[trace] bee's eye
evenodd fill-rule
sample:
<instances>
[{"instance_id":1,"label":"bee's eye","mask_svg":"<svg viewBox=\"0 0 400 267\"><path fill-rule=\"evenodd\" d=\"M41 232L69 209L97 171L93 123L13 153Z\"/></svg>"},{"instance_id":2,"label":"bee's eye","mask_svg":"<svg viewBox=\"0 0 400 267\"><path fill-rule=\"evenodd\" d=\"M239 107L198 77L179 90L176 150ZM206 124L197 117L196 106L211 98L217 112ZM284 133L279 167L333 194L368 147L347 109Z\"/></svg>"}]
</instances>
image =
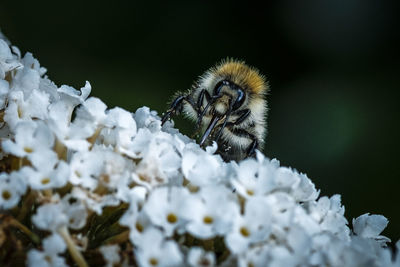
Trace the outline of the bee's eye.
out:
<instances>
[{"instance_id":1,"label":"bee's eye","mask_svg":"<svg viewBox=\"0 0 400 267\"><path fill-rule=\"evenodd\" d=\"M235 110L239 108L243 103L245 99L245 95L242 89L238 88L237 91L237 97L232 107L233 110Z\"/></svg>"},{"instance_id":2,"label":"bee's eye","mask_svg":"<svg viewBox=\"0 0 400 267\"><path fill-rule=\"evenodd\" d=\"M215 96L219 95L223 86L229 86L229 82L224 80L225 81L221 81L217 83L214 89L214 94Z\"/></svg>"}]
</instances>

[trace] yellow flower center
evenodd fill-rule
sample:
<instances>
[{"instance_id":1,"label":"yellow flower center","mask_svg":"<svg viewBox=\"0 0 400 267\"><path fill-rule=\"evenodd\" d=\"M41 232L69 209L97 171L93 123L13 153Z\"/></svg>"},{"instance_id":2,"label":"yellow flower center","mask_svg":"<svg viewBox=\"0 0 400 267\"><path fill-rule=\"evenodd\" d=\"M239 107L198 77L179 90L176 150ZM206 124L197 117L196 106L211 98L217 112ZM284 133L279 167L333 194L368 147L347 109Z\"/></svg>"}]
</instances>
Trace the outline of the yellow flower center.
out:
<instances>
[{"instance_id":1,"label":"yellow flower center","mask_svg":"<svg viewBox=\"0 0 400 267\"><path fill-rule=\"evenodd\" d=\"M253 196L254 195L254 191L250 189L247 189L246 192L249 196Z\"/></svg>"},{"instance_id":2,"label":"yellow flower center","mask_svg":"<svg viewBox=\"0 0 400 267\"><path fill-rule=\"evenodd\" d=\"M24 147L24 151L27 153L32 153L33 151L34 150L30 147Z\"/></svg>"},{"instance_id":3,"label":"yellow flower center","mask_svg":"<svg viewBox=\"0 0 400 267\"><path fill-rule=\"evenodd\" d=\"M135 225L136 228L138 232L142 232L144 228L143 225L137 222Z\"/></svg>"},{"instance_id":4,"label":"yellow flower center","mask_svg":"<svg viewBox=\"0 0 400 267\"><path fill-rule=\"evenodd\" d=\"M248 237L250 235L250 231L245 227L241 227L240 229L240 233L245 237Z\"/></svg>"},{"instance_id":5,"label":"yellow flower center","mask_svg":"<svg viewBox=\"0 0 400 267\"><path fill-rule=\"evenodd\" d=\"M46 177L41 180L42 185L45 185L49 183L50 182L50 178Z\"/></svg>"},{"instance_id":6,"label":"yellow flower center","mask_svg":"<svg viewBox=\"0 0 400 267\"><path fill-rule=\"evenodd\" d=\"M175 214L171 213L170 212L167 216L167 221L172 224L176 222L177 222L178 218Z\"/></svg>"},{"instance_id":7,"label":"yellow flower center","mask_svg":"<svg viewBox=\"0 0 400 267\"><path fill-rule=\"evenodd\" d=\"M158 264L158 259L154 258L150 258L149 261L150 265L155 266L159 265Z\"/></svg>"},{"instance_id":8,"label":"yellow flower center","mask_svg":"<svg viewBox=\"0 0 400 267\"><path fill-rule=\"evenodd\" d=\"M10 192L6 190L5 189L2 193L2 198L5 200L9 200L11 197L12 196Z\"/></svg>"},{"instance_id":9,"label":"yellow flower center","mask_svg":"<svg viewBox=\"0 0 400 267\"><path fill-rule=\"evenodd\" d=\"M19 107L17 108L18 118L22 118L23 114L23 112L21 108Z\"/></svg>"},{"instance_id":10,"label":"yellow flower center","mask_svg":"<svg viewBox=\"0 0 400 267\"><path fill-rule=\"evenodd\" d=\"M203 218L203 222L206 224L212 224L213 222L213 218L210 216L206 216Z\"/></svg>"}]
</instances>

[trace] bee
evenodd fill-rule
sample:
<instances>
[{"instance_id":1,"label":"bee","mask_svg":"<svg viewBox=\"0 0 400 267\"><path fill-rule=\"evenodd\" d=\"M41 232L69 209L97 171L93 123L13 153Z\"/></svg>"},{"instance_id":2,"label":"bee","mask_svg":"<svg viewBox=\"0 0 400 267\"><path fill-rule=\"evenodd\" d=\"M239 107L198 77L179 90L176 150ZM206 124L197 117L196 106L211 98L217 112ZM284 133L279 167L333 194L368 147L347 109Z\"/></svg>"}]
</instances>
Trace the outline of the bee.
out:
<instances>
[{"instance_id":1,"label":"bee","mask_svg":"<svg viewBox=\"0 0 400 267\"><path fill-rule=\"evenodd\" d=\"M184 113L188 118L196 122L196 130L203 133L200 139L200 146L208 146L214 141L218 144L217 152L226 161L238 161L255 155L255 150L263 147L266 130L266 120L267 108L266 94L269 88L264 76L255 68L247 65L242 61L227 58L208 70L200 77L186 93L179 92L175 95L169 109L163 114L162 125L173 115Z\"/></svg>"}]
</instances>

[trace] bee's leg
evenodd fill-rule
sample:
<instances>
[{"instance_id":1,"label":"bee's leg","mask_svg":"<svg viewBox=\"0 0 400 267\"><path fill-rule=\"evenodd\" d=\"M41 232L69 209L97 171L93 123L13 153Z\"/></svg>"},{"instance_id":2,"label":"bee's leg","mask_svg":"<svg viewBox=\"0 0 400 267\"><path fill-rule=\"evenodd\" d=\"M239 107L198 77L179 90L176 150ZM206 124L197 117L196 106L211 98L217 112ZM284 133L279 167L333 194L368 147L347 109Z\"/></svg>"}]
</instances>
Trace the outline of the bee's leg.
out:
<instances>
[{"instance_id":1,"label":"bee's leg","mask_svg":"<svg viewBox=\"0 0 400 267\"><path fill-rule=\"evenodd\" d=\"M251 157L255 156L255 150L258 149L258 143L257 139L254 138L253 141L249 147L248 146L247 153L247 157Z\"/></svg>"},{"instance_id":2,"label":"bee's leg","mask_svg":"<svg viewBox=\"0 0 400 267\"><path fill-rule=\"evenodd\" d=\"M201 91L197 100L196 110L198 113L199 114L200 114L200 110L202 106L204 99L205 94L206 92L209 93L204 89L202 90Z\"/></svg>"},{"instance_id":3,"label":"bee's leg","mask_svg":"<svg viewBox=\"0 0 400 267\"><path fill-rule=\"evenodd\" d=\"M198 98L197 105L197 109L196 109L198 117L196 124L196 130L199 129L201 122L207 110L212 102L212 98L207 90L203 89L200 93ZM202 105L204 100L204 96L206 99L207 104L203 110L201 110Z\"/></svg>"},{"instance_id":4,"label":"bee's leg","mask_svg":"<svg viewBox=\"0 0 400 267\"><path fill-rule=\"evenodd\" d=\"M167 111L163 116L161 125L162 125L173 115L181 113L183 109L183 103L184 99L186 101L197 111L196 106L193 100L188 96L180 95L182 96L178 96L172 103L170 107Z\"/></svg>"}]
</instances>

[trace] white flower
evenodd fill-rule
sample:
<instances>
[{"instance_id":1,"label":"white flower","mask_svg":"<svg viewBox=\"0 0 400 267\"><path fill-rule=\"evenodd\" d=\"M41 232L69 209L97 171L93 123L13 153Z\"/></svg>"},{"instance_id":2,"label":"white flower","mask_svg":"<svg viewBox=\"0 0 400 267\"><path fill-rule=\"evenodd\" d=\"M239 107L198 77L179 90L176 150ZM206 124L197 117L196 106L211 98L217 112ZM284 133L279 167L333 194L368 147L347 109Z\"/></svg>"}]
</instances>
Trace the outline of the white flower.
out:
<instances>
[{"instance_id":1,"label":"white flower","mask_svg":"<svg viewBox=\"0 0 400 267\"><path fill-rule=\"evenodd\" d=\"M39 119L43 120L48 117L48 113L47 108L49 104L49 97L46 93L37 90L33 90L28 97L24 97L23 91L10 91L8 99L8 105L5 112L4 119L8 124L11 129L15 129L17 124L22 121L31 121L34 119Z\"/></svg>"},{"instance_id":2,"label":"white flower","mask_svg":"<svg viewBox=\"0 0 400 267\"><path fill-rule=\"evenodd\" d=\"M49 102L52 103L53 103L59 100L60 98L60 97L57 91L57 87L55 83L52 81L46 76L40 79L39 88L39 90L46 93L49 97Z\"/></svg>"},{"instance_id":3,"label":"white flower","mask_svg":"<svg viewBox=\"0 0 400 267\"><path fill-rule=\"evenodd\" d=\"M305 232L303 228L297 225L292 225L287 233L287 244L290 248L291 254L292 252L292 257L295 258L295 262L300 265L304 264L308 261L312 248L312 236Z\"/></svg>"},{"instance_id":4,"label":"white flower","mask_svg":"<svg viewBox=\"0 0 400 267\"><path fill-rule=\"evenodd\" d=\"M121 225L124 225L130 228L129 237L132 244L136 245L140 245L141 239L143 234L146 229L153 227L153 226L148 216L143 210L139 211L136 207L131 208L131 205L129 209L120 220Z\"/></svg>"},{"instance_id":5,"label":"white flower","mask_svg":"<svg viewBox=\"0 0 400 267\"><path fill-rule=\"evenodd\" d=\"M132 146L132 141L137 132L135 120L133 118L131 113L124 110L120 108L113 108L107 112L107 115L104 122L105 128L101 131L102 141L105 145L111 145L115 146L117 151L126 152L129 156L129 151Z\"/></svg>"},{"instance_id":6,"label":"white flower","mask_svg":"<svg viewBox=\"0 0 400 267\"><path fill-rule=\"evenodd\" d=\"M283 246L273 246L269 248L269 258L268 260L269 266L274 267L282 267L280 266L294 267L298 265L298 263L291 253L287 247Z\"/></svg>"},{"instance_id":7,"label":"white flower","mask_svg":"<svg viewBox=\"0 0 400 267\"><path fill-rule=\"evenodd\" d=\"M150 111L149 107L142 107L138 109L137 109L134 115L133 115L136 122L138 128L146 128L150 130L152 133L157 132L161 130L161 123L160 119L155 111Z\"/></svg>"},{"instance_id":8,"label":"white flower","mask_svg":"<svg viewBox=\"0 0 400 267\"><path fill-rule=\"evenodd\" d=\"M271 231L271 216L270 212L271 208L265 198L259 197L254 197L246 201L244 215L235 218L233 227L229 233L225 237L226 244L232 253L239 253L247 250L249 246L265 240L268 238Z\"/></svg>"},{"instance_id":9,"label":"white flower","mask_svg":"<svg viewBox=\"0 0 400 267\"><path fill-rule=\"evenodd\" d=\"M210 251L206 251L203 249L199 247L193 247L189 249L189 250L187 258L187 261L190 266L197 267L208 267L215 266L216 262L216 258L214 253Z\"/></svg>"},{"instance_id":10,"label":"white flower","mask_svg":"<svg viewBox=\"0 0 400 267\"><path fill-rule=\"evenodd\" d=\"M21 60L21 61L24 66L24 68L29 68L34 70L38 72L40 76L43 76L46 72L47 71L45 68L41 67L39 61L33 57L32 53L28 52L27 52ZM17 54L18 58L19 60L20 58L20 53L18 49L16 51L13 46L13 52Z\"/></svg>"},{"instance_id":11,"label":"white flower","mask_svg":"<svg viewBox=\"0 0 400 267\"><path fill-rule=\"evenodd\" d=\"M353 225L354 233L360 237L377 239L376 240L383 244L390 241L390 239L386 237L379 235L386 227L388 223L388 221L384 216L380 215L371 215L367 213L360 216L353 220Z\"/></svg>"},{"instance_id":12,"label":"white flower","mask_svg":"<svg viewBox=\"0 0 400 267\"><path fill-rule=\"evenodd\" d=\"M299 178L299 183L296 184L292 189L292 194L295 199L299 202L303 202L315 200L317 199L319 195L319 191L316 190L314 185L311 181L306 175L301 173L299 175L295 170L294 172L296 176L297 174L300 179Z\"/></svg>"},{"instance_id":13,"label":"white flower","mask_svg":"<svg viewBox=\"0 0 400 267\"><path fill-rule=\"evenodd\" d=\"M92 190L96 188L98 184L98 178L101 174L103 169L103 155L94 153L90 151L83 151L81 152L74 153L71 159L70 163L71 173L70 182L75 185L81 185L86 188L88 188Z\"/></svg>"},{"instance_id":14,"label":"white flower","mask_svg":"<svg viewBox=\"0 0 400 267\"><path fill-rule=\"evenodd\" d=\"M53 152L48 154L46 153L42 153L43 160L42 164L36 164L35 168L28 167L24 167L21 169L21 173L28 178L30 187L34 189L42 190L52 188L59 188L63 186L67 183L70 173L69 165L63 161L58 161L56 154Z\"/></svg>"},{"instance_id":15,"label":"white flower","mask_svg":"<svg viewBox=\"0 0 400 267\"><path fill-rule=\"evenodd\" d=\"M14 91L19 91L23 92L24 98L27 99L32 94L36 91L39 92L40 76L39 69L35 69L35 65L33 62L30 66L28 61L34 61L32 54L28 53L24 57L24 68L18 70L13 80L12 87L11 89Z\"/></svg>"},{"instance_id":16,"label":"white flower","mask_svg":"<svg viewBox=\"0 0 400 267\"><path fill-rule=\"evenodd\" d=\"M241 267L250 267L248 266L255 267L264 267L269 260L269 247L267 246L256 246L253 248L251 248L242 254L238 259L238 266Z\"/></svg>"},{"instance_id":17,"label":"white flower","mask_svg":"<svg viewBox=\"0 0 400 267\"><path fill-rule=\"evenodd\" d=\"M155 228L148 228L143 234L139 244L137 250L135 250L135 255L139 264L139 266L143 267L166 266L172 266L170 267L178 266L182 263L183 259L181 252L180 252L177 244L173 241L167 241L161 231Z\"/></svg>"},{"instance_id":18,"label":"white flower","mask_svg":"<svg viewBox=\"0 0 400 267\"><path fill-rule=\"evenodd\" d=\"M72 184L81 185L90 189L95 189L100 182L102 185L111 189L121 188L122 191L131 181L131 174L133 170L133 162L128 160L119 154L111 150L111 147L107 147L95 145L91 151L84 151L73 154L70 165L71 167L71 176L70 181Z\"/></svg>"},{"instance_id":19,"label":"white flower","mask_svg":"<svg viewBox=\"0 0 400 267\"><path fill-rule=\"evenodd\" d=\"M396 249L397 253L394 255L392 255L391 251L387 249L383 250L381 250L381 254L379 259L381 264L381 266L392 267L396 267L400 266L400 252L399 254L400 248L400 241L397 241L396 244Z\"/></svg>"},{"instance_id":20,"label":"white flower","mask_svg":"<svg viewBox=\"0 0 400 267\"><path fill-rule=\"evenodd\" d=\"M9 46L6 41L0 38L0 79L4 79L7 73L12 70L23 67L22 66L22 64L18 62L15 58L11 53Z\"/></svg>"},{"instance_id":21,"label":"white flower","mask_svg":"<svg viewBox=\"0 0 400 267\"><path fill-rule=\"evenodd\" d=\"M86 139L91 136L92 136L97 126L87 120L81 121L83 120L78 119L72 123L71 122L72 113L76 106L83 103L90 93L91 89L89 82L86 82L85 86L79 91L71 87L64 85L59 88L58 91L60 97L58 101L51 103L48 110L48 124L57 137L58 140L70 149L80 151L89 149L90 144Z\"/></svg>"},{"instance_id":22,"label":"white flower","mask_svg":"<svg viewBox=\"0 0 400 267\"><path fill-rule=\"evenodd\" d=\"M8 209L12 208L17 205L22 195L25 194L27 188L25 178L18 172L13 172L10 174L0 173L0 209Z\"/></svg>"},{"instance_id":23,"label":"white flower","mask_svg":"<svg viewBox=\"0 0 400 267\"><path fill-rule=\"evenodd\" d=\"M149 226L151 226L151 222L147 215L143 210L139 210L144 204L147 191L146 188L140 186L136 186L130 190L127 195L125 199L129 204L129 208L124 214L119 221L120 224L126 226L130 228L130 234L129 232L130 239L133 244L137 245L144 230Z\"/></svg>"},{"instance_id":24,"label":"white flower","mask_svg":"<svg viewBox=\"0 0 400 267\"><path fill-rule=\"evenodd\" d=\"M98 98L94 97L90 97L83 102L81 107L77 109L76 115L78 118L95 122L95 124L104 124L104 120L105 120L107 116L105 113L107 106Z\"/></svg>"},{"instance_id":25,"label":"white flower","mask_svg":"<svg viewBox=\"0 0 400 267\"><path fill-rule=\"evenodd\" d=\"M266 195L265 200L270 208L269 212L271 216L271 222L272 220L271 229L271 236L269 240L278 243L286 243L287 235L287 231L295 222L295 214L298 209L303 210L302 208L297 206L295 201L292 196L287 193L283 192L275 192L277 193Z\"/></svg>"},{"instance_id":26,"label":"white flower","mask_svg":"<svg viewBox=\"0 0 400 267\"><path fill-rule=\"evenodd\" d=\"M100 251L102 255L106 262L106 267L113 267L114 265L119 263L121 259L119 255L119 253L120 249L118 245L109 245L107 246L102 246L100 247Z\"/></svg>"},{"instance_id":27,"label":"white flower","mask_svg":"<svg viewBox=\"0 0 400 267\"><path fill-rule=\"evenodd\" d=\"M57 231L62 227L68 225L68 216L64 213L64 209L62 203L51 203L42 205L37 209L36 214L32 216L32 222L40 229L45 230L49 230L53 232Z\"/></svg>"},{"instance_id":28,"label":"white flower","mask_svg":"<svg viewBox=\"0 0 400 267\"><path fill-rule=\"evenodd\" d=\"M18 157L27 157L31 161L33 165L38 166L43 165L43 157L47 164L49 159L45 155L55 154L52 149L54 142L54 136L46 124L41 121L36 122L32 121L18 123L15 129L15 143L9 139L2 142L2 149L6 152L14 155ZM50 161L53 162L52 158Z\"/></svg>"},{"instance_id":29,"label":"white flower","mask_svg":"<svg viewBox=\"0 0 400 267\"><path fill-rule=\"evenodd\" d=\"M0 79L0 109L3 109L5 106L6 102L6 98L8 94L9 90L9 85L7 81L3 80Z\"/></svg>"},{"instance_id":30,"label":"white flower","mask_svg":"<svg viewBox=\"0 0 400 267\"><path fill-rule=\"evenodd\" d=\"M278 187L279 185L278 181L274 179L276 177L276 173L279 167L279 162L276 160L270 160L262 158L261 160L247 159L240 162L239 165L235 164L233 165L235 170L235 175L234 179L231 179L232 186L234 187L239 194L245 198L249 198L255 196L261 196L266 194Z\"/></svg>"},{"instance_id":31,"label":"white flower","mask_svg":"<svg viewBox=\"0 0 400 267\"><path fill-rule=\"evenodd\" d=\"M184 180L180 171L181 162L181 158L178 152L179 146L182 143L177 142L173 137L163 132L152 133L147 129L139 129L137 134L132 143L132 156L139 159L135 173L132 174L133 179L139 184L150 188L154 186L165 184L177 185L181 185Z\"/></svg>"},{"instance_id":32,"label":"white flower","mask_svg":"<svg viewBox=\"0 0 400 267\"><path fill-rule=\"evenodd\" d=\"M195 201L194 197L190 195L189 191L185 188L181 187L161 187L153 190L143 208L153 224L162 228L163 228L167 236L171 236L175 230L181 230L187 222L185 214L186 215L192 207L192 203Z\"/></svg>"},{"instance_id":33,"label":"white flower","mask_svg":"<svg viewBox=\"0 0 400 267\"><path fill-rule=\"evenodd\" d=\"M77 90L70 86L64 85L61 86L57 91L59 92L61 99L61 101L66 101L64 102L68 103L71 108L71 109L76 106L83 103L89 95L91 91L91 86L90 84L87 80L84 87L83 87L79 90Z\"/></svg>"},{"instance_id":34,"label":"white flower","mask_svg":"<svg viewBox=\"0 0 400 267\"><path fill-rule=\"evenodd\" d=\"M49 267L65 267L69 266L66 263L65 258L61 257L59 254L64 252L66 249L66 245L63 239L57 234L53 233L52 235L48 237L43 240L43 247L44 251L40 251L35 249L31 249L28 253L27 262L28 266L34 267L38 266Z\"/></svg>"},{"instance_id":35,"label":"white flower","mask_svg":"<svg viewBox=\"0 0 400 267\"><path fill-rule=\"evenodd\" d=\"M87 209L96 212L96 214L101 215L104 207L109 206L116 206L120 204L120 202L118 198L113 194L106 194L101 196L95 193L83 189L79 187L73 187L71 194L74 197L82 201Z\"/></svg>"},{"instance_id":36,"label":"white flower","mask_svg":"<svg viewBox=\"0 0 400 267\"><path fill-rule=\"evenodd\" d=\"M80 151L87 151L90 145L86 139L92 135L95 130L95 126L90 123L83 124L81 120L71 124L71 120L72 112L74 107L69 103L65 101L60 101L53 103L49 106L48 116L49 116L47 124L56 136L58 140L62 143L67 147L73 150Z\"/></svg>"},{"instance_id":37,"label":"white flower","mask_svg":"<svg viewBox=\"0 0 400 267\"><path fill-rule=\"evenodd\" d=\"M61 203L64 211L64 213L68 218L68 227L72 229L80 229L85 226L88 215L87 211L82 199L75 198L72 194L68 194L63 197L63 198Z\"/></svg>"},{"instance_id":38,"label":"white flower","mask_svg":"<svg viewBox=\"0 0 400 267\"><path fill-rule=\"evenodd\" d=\"M349 234L350 232L348 226L347 227L348 222L344 215L344 208L341 204L341 195L335 195L330 198L330 208L327 212L321 223L321 230L329 231L335 234L340 238L345 240L349 240Z\"/></svg>"},{"instance_id":39,"label":"white flower","mask_svg":"<svg viewBox=\"0 0 400 267\"><path fill-rule=\"evenodd\" d=\"M97 139L98 135L103 127L106 119L106 110L107 106L99 99L95 97L90 97L83 102L76 110L76 115L74 120L72 124L71 123L69 129L63 131L68 132L67 136L69 136L74 132L80 132L80 134L76 135L75 139L93 138ZM66 124L65 127L69 127ZM95 140L91 141L94 143Z\"/></svg>"},{"instance_id":40,"label":"white flower","mask_svg":"<svg viewBox=\"0 0 400 267\"><path fill-rule=\"evenodd\" d=\"M216 185L218 186L210 186L201 188L199 193L196 194L197 199L193 203L191 208L188 213L184 214L184 215L189 222L186 228L189 233L198 238L202 239L206 239L214 237L218 235L225 235L230 230L235 219L239 214L239 209L236 197L232 192L233 191L225 187Z\"/></svg>"},{"instance_id":41,"label":"white flower","mask_svg":"<svg viewBox=\"0 0 400 267\"><path fill-rule=\"evenodd\" d=\"M110 189L114 189L127 187L132 181L131 178L131 174L133 170L133 162L127 159L120 154L116 153L108 148L96 146L92 149L91 153L93 156L97 155L101 155L102 157L100 164L102 165L102 171L99 178L99 182L104 186Z\"/></svg>"},{"instance_id":42,"label":"white flower","mask_svg":"<svg viewBox=\"0 0 400 267\"><path fill-rule=\"evenodd\" d=\"M224 168L225 163L224 163L219 155L212 155L206 152L200 148L197 144L192 143L187 145L183 151L182 160L182 172L185 176L186 179L190 181L192 185L199 186L203 186L225 182L226 168Z\"/></svg>"}]
</instances>

